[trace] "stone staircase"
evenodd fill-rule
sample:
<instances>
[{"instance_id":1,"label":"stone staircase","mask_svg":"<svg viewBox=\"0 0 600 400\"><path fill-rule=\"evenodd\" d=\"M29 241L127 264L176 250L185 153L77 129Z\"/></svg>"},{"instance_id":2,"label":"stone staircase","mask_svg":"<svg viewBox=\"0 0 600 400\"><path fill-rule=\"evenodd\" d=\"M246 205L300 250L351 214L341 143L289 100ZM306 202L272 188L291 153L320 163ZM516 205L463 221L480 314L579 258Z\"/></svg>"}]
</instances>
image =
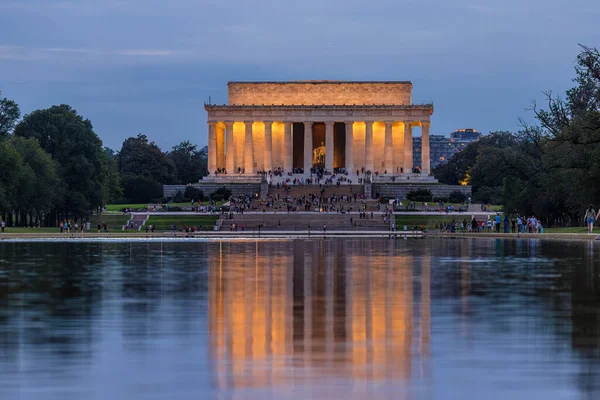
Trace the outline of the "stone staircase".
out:
<instances>
[{"instance_id":1,"label":"stone staircase","mask_svg":"<svg viewBox=\"0 0 600 400\"><path fill-rule=\"evenodd\" d=\"M142 228L145 224L149 216L148 214L134 214L130 219L127 224L127 225L123 227L123 230L141 230Z\"/></svg>"},{"instance_id":2,"label":"stone staircase","mask_svg":"<svg viewBox=\"0 0 600 400\"><path fill-rule=\"evenodd\" d=\"M354 212L350 214L328 213L290 213L283 212L279 213L268 213L234 214L232 219L220 219L220 230L225 231L231 230L233 224L236 224L240 232L243 225L245 230L257 230L259 225L263 225L261 231L284 231L307 230L310 225L310 230L322 231L325 223L328 231L343 230L352 230L385 231L390 229L390 221L384 222L381 215L375 215L373 219L360 219L358 213Z\"/></svg>"}]
</instances>

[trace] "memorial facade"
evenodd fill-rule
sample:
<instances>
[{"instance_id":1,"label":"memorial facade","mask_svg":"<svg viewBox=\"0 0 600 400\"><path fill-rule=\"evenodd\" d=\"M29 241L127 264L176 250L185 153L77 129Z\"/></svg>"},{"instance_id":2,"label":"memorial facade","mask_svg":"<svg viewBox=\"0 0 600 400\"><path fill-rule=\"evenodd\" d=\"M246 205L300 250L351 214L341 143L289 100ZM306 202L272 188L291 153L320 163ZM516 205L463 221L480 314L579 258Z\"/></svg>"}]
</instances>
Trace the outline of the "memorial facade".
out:
<instances>
[{"instance_id":1,"label":"memorial facade","mask_svg":"<svg viewBox=\"0 0 600 400\"><path fill-rule=\"evenodd\" d=\"M412 173L415 166L425 178L430 174L429 133L433 104L412 105L412 83L403 81L372 82L322 81L291 81L287 82L228 82L228 105L204 104L208 115L208 167L210 174L224 174L255 175L262 172L275 171L307 175L316 167L327 171L368 172L392 176ZM422 139L421 154L422 165L413 165L413 132L415 128L421 130Z\"/></svg>"}]
</instances>

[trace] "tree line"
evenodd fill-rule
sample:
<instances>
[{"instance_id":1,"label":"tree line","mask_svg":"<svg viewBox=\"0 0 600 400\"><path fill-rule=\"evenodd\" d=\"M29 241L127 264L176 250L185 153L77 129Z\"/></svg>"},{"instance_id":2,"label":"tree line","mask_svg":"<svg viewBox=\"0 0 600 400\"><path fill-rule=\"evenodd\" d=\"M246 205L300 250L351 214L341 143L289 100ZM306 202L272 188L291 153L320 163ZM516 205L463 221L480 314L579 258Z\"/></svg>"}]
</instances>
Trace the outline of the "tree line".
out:
<instances>
[{"instance_id":1,"label":"tree line","mask_svg":"<svg viewBox=\"0 0 600 400\"><path fill-rule=\"evenodd\" d=\"M452 157L449 162L434 169L433 174L443 183L472 185L474 200L502 204L506 212L541 218L549 226L582 226L585 210L592 204L597 211L600 206L600 128L600 53L597 48L582 46L576 60L574 85L563 97L555 96L550 92L545 93L547 102L541 109L535 102L530 110L535 116L536 123L531 125L522 122L522 129L517 132L494 132L468 146L461 152Z\"/></svg>"},{"instance_id":2,"label":"tree line","mask_svg":"<svg viewBox=\"0 0 600 400\"><path fill-rule=\"evenodd\" d=\"M86 219L90 214L100 211L104 205L111 203L147 202L161 199L163 184L184 184L196 182L203 176L207 175L207 156L187 140L164 152L143 134L127 138L118 152L105 147L93 128L91 121L82 117L70 105L59 105L30 113L22 118L18 103L3 97L0 91L0 218L7 222L7 226L57 226L60 221Z\"/></svg>"}]
</instances>

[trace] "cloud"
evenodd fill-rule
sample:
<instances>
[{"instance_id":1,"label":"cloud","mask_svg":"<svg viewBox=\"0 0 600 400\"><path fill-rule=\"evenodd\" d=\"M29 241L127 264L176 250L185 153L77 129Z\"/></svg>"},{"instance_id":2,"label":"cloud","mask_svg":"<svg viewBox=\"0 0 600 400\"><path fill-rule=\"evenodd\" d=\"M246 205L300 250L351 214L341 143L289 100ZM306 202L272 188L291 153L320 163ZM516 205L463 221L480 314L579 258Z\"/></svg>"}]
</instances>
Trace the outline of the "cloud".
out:
<instances>
[{"instance_id":1,"label":"cloud","mask_svg":"<svg viewBox=\"0 0 600 400\"><path fill-rule=\"evenodd\" d=\"M8 45L0 45L0 59L8 60L35 61L47 60L48 61L70 59L83 60L101 57L112 57L135 58L133 57L160 58L175 57L186 53L185 51L161 49L105 49L83 48L68 48L58 47L36 48Z\"/></svg>"}]
</instances>

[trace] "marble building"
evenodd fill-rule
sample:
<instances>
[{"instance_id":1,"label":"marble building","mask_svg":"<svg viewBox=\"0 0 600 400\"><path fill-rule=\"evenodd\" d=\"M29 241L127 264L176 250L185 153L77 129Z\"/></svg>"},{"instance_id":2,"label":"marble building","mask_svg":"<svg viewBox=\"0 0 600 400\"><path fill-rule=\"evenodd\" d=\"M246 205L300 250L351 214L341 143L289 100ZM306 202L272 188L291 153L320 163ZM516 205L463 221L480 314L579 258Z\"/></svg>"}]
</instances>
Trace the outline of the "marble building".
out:
<instances>
[{"instance_id":1,"label":"marble building","mask_svg":"<svg viewBox=\"0 0 600 400\"><path fill-rule=\"evenodd\" d=\"M424 144L420 150L420 176L426 180L430 173L429 131L433 105L429 104L416 105L412 103L412 83L404 81L359 82L339 81L291 81L287 82L228 82L228 105L204 104L208 115L208 168L211 175L218 171L229 176L240 175L250 177L264 171L276 171L308 175L312 168L321 168L329 172L344 170L351 174L358 170L376 172L382 177L410 175L413 171L413 129L420 129Z\"/></svg>"}]
</instances>

